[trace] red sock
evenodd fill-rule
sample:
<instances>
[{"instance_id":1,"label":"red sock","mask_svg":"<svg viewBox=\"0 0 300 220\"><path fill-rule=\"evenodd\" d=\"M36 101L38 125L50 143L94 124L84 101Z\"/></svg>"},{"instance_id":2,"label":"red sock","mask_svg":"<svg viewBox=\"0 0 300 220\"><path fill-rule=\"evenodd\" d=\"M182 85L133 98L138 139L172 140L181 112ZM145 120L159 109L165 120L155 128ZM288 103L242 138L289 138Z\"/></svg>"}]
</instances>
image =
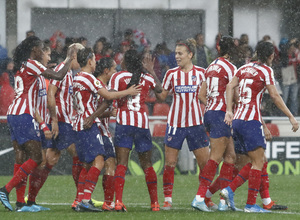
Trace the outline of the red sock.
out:
<instances>
[{"instance_id":1,"label":"red sock","mask_svg":"<svg viewBox=\"0 0 300 220\"><path fill-rule=\"evenodd\" d=\"M262 170L261 180L260 193L262 199L266 198L270 198L269 191L269 179L267 171L268 162L265 162Z\"/></svg>"},{"instance_id":2,"label":"red sock","mask_svg":"<svg viewBox=\"0 0 300 220\"><path fill-rule=\"evenodd\" d=\"M109 206L113 202L114 196L114 176L106 175L104 175L103 178L102 182L104 194L104 200Z\"/></svg>"},{"instance_id":3,"label":"red sock","mask_svg":"<svg viewBox=\"0 0 300 220\"><path fill-rule=\"evenodd\" d=\"M249 177L249 173L252 166L252 165L253 164L249 163L245 165L234 179L229 185L233 192L245 182L247 181Z\"/></svg>"},{"instance_id":4,"label":"red sock","mask_svg":"<svg viewBox=\"0 0 300 220\"><path fill-rule=\"evenodd\" d=\"M91 196L93 192L98 181L98 178L101 172L102 171L93 166L89 170L86 177L84 189L84 195L83 199L86 200L91 200Z\"/></svg>"},{"instance_id":5,"label":"red sock","mask_svg":"<svg viewBox=\"0 0 300 220\"><path fill-rule=\"evenodd\" d=\"M167 197L172 197L173 186L174 182L174 173L175 167L167 166L165 166L163 176L163 186L164 196Z\"/></svg>"},{"instance_id":6,"label":"red sock","mask_svg":"<svg viewBox=\"0 0 300 220\"><path fill-rule=\"evenodd\" d=\"M232 183L232 179L234 168L234 164L230 164L230 163L223 162L222 168L221 169L220 174L218 178L220 182L219 185L220 183L220 189L226 188L230 183L231 181Z\"/></svg>"},{"instance_id":7,"label":"red sock","mask_svg":"<svg viewBox=\"0 0 300 220\"><path fill-rule=\"evenodd\" d=\"M79 156L76 156L74 157L73 158L72 171L72 175L76 186L77 188L80 173L82 168L82 161L81 163L78 157Z\"/></svg>"},{"instance_id":8,"label":"red sock","mask_svg":"<svg viewBox=\"0 0 300 220\"><path fill-rule=\"evenodd\" d=\"M127 167L123 165L117 165L116 172L115 170L114 183L115 195L115 199L122 202L122 198L123 190L125 182L125 176L127 169Z\"/></svg>"},{"instance_id":9,"label":"red sock","mask_svg":"<svg viewBox=\"0 0 300 220\"><path fill-rule=\"evenodd\" d=\"M30 159L27 160L27 161L22 164L22 165L18 170L10 181L5 186L8 193L10 193L12 189L22 182L26 180L28 175L32 173L32 172L38 165L34 160Z\"/></svg>"},{"instance_id":10,"label":"red sock","mask_svg":"<svg viewBox=\"0 0 300 220\"><path fill-rule=\"evenodd\" d=\"M209 191L213 194L215 194L220 188L220 183L219 176L209 187Z\"/></svg>"},{"instance_id":11,"label":"red sock","mask_svg":"<svg viewBox=\"0 0 300 220\"><path fill-rule=\"evenodd\" d=\"M28 197L28 201L33 202L35 202L36 197L38 193L44 184L49 174L53 167L54 166L50 166L47 162L44 168L36 168L31 174L29 178L29 184Z\"/></svg>"},{"instance_id":12,"label":"red sock","mask_svg":"<svg viewBox=\"0 0 300 220\"><path fill-rule=\"evenodd\" d=\"M238 175L239 171L236 167L234 167L232 180Z\"/></svg>"},{"instance_id":13,"label":"red sock","mask_svg":"<svg viewBox=\"0 0 300 220\"><path fill-rule=\"evenodd\" d=\"M27 178L26 178L22 180L20 184L19 184L15 187L16 189L17 202L24 203L25 203L24 199L25 193L27 182ZM14 164L14 175L15 175L21 166L23 164Z\"/></svg>"},{"instance_id":14,"label":"red sock","mask_svg":"<svg viewBox=\"0 0 300 220\"><path fill-rule=\"evenodd\" d=\"M153 168L154 167L150 167L144 170L146 183L148 188L148 191L150 196L151 204L158 202L157 191L157 176Z\"/></svg>"},{"instance_id":15,"label":"red sock","mask_svg":"<svg viewBox=\"0 0 300 220\"><path fill-rule=\"evenodd\" d=\"M257 195L259 191L261 183L261 177L262 171L253 169L251 169L249 173L248 191L248 195L247 204L252 205L256 204L256 201Z\"/></svg>"},{"instance_id":16,"label":"red sock","mask_svg":"<svg viewBox=\"0 0 300 220\"><path fill-rule=\"evenodd\" d=\"M81 202L83 198L84 194L85 180L87 175L87 171L86 168L83 167L80 173L78 181L77 190L77 194L75 200L76 201Z\"/></svg>"},{"instance_id":17,"label":"red sock","mask_svg":"<svg viewBox=\"0 0 300 220\"><path fill-rule=\"evenodd\" d=\"M208 160L208 161L200 175L200 182L198 190L197 195L200 195L200 197L204 198L206 194L207 189L212 182L216 173L218 165L218 163L213 160Z\"/></svg>"}]
</instances>

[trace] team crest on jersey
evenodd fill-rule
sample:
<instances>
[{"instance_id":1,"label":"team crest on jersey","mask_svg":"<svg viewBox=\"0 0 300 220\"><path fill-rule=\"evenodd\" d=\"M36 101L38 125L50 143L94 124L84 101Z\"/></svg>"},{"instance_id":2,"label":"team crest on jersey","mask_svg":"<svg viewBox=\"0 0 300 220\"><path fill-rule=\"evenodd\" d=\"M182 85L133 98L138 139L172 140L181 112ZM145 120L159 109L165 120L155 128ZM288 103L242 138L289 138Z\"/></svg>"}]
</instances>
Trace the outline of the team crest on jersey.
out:
<instances>
[{"instance_id":1,"label":"team crest on jersey","mask_svg":"<svg viewBox=\"0 0 300 220\"><path fill-rule=\"evenodd\" d=\"M172 136L168 136L167 141L171 141L172 140Z\"/></svg>"},{"instance_id":2,"label":"team crest on jersey","mask_svg":"<svg viewBox=\"0 0 300 220\"><path fill-rule=\"evenodd\" d=\"M97 87L100 87L101 85L100 81L96 79L95 78L95 82L94 82Z\"/></svg>"},{"instance_id":3,"label":"team crest on jersey","mask_svg":"<svg viewBox=\"0 0 300 220\"><path fill-rule=\"evenodd\" d=\"M39 97L41 97L47 95L46 89L40 89L39 92Z\"/></svg>"},{"instance_id":4,"label":"team crest on jersey","mask_svg":"<svg viewBox=\"0 0 300 220\"><path fill-rule=\"evenodd\" d=\"M196 76L192 76L192 80L194 83L197 79L197 77Z\"/></svg>"}]
</instances>

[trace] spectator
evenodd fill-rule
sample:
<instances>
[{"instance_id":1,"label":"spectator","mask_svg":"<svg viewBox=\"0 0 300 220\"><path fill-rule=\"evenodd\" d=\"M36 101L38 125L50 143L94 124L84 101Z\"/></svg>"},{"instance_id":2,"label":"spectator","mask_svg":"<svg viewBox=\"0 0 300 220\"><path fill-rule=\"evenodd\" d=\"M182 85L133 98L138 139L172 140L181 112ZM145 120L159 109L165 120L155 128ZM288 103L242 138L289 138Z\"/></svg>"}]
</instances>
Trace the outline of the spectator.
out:
<instances>
[{"instance_id":1,"label":"spectator","mask_svg":"<svg viewBox=\"0 0 300 220\"><path fill-rule=\"evenodd\" d=\"M197 44L195 57L193 63L198 66L205 68L209 67L208 66L211 62L212 61L211 56L211 52L209 49L205 44L205 39L203 34L202 33L198 33L195 37L196 43Z\"/></svg>"},{"instance_id":2,"label":"spectator","mask_svg":"<svg viewBox=\"0 0 300 220\"><path fill-rule=\"evenodd\" d=\"M27 38L31 36L35 36L35 32L32 30L30 30L26 32L26 38Z\"/></svg>"},{"instance_id":3,"label":"spectator","mask_svg":"<svg viewBox=\"0 0 300 220\"><path fill-rule=\"evenodd\" d=\"M123 41L120 46L119 52L116 53L114 57L114 59L117 65L116 69L117 71L121 71L121 63L123 59L125 52L129 50L130 48L130 43L127 41Z\"/></svg>"},{"instance_id":4,"label":"spectator","mask_svg":"<svg viewBox=\"0 0 300 220\"><path fill-rule=\"evenodd\" d=\"M14 67L14 63L12 59L10 58L8 58L4 60L3 61L0 68L0 75L4 74L2 73L7 73L9 77L9 81L11 86L14 87L14 74L15 76Z\"/></svg>"},{"instance_id":5,"label":"spectator","mask_svg":"<svg viewBox=\"0 0 300 220\"><path fill-rule=\"evenodd\" d=\"M104 47L104 45L107 41L108 40L104 37L100 37L95 43L93 47L93 50L95 54L95 57L96 61L100 60L102 56L102 51Z\"/></svg>"},{"instance_id":6,"label":"spectator","mask_svg":"<svg viewBox=\"0 0 300 220\"><path fill-rule=\"evenodd\" d=\"M249 38L247 34L242 34L240 38L239 47L241 55L241 65L243 65L249 63L251 61L253 54L253 50L249 44ZM240 67L238 66L237 66L238 68Z\"/></svg>"},{"instance_id":7,"label":"spectator","mask_svg":"<svg viewBox=\"0 0 300 220\"><path fill-rule=\"evenodd\" d=\"M86 39L88 38L83 37L79 37L77 41L79 41L77 42L81 44L85 47L87 47L88 40Z\"/></svg>"},{"instance_id":8,"label":"spectator","mask_svg":"<svg viewBox=\"0 0 300 220\"><path fill-rule=\"evenodd\" d=\"M2 116L6 115L9 105L11 104L14 98L14 90L11 84L10 83L10 79L9 77L10 75L11 74L6 71L5 71L0 74L0 116ZM13 69L13 62L11 62L6 66L12 66L11 70ZM12 63L12 65L10 64Z\"/></svg>"},{"instance_id":9,"label":"spectator","mask_svg":"<svg viewBox=\"0 0 300 220\"><path fill-rule=\"evenodd\" d=\"M52 51L51 56L51 63L61 63L64 59L63 46L61 41L60 40L56 40L55 47Z\"/></svg>"}]
</instances>

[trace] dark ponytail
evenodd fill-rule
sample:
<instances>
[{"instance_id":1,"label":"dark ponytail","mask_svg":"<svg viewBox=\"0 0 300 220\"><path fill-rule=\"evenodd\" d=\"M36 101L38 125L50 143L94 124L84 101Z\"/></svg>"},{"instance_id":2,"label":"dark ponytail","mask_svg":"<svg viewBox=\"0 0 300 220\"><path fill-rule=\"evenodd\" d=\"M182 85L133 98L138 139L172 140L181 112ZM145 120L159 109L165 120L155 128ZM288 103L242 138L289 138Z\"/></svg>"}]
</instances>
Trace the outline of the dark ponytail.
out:
<instances>
[{"instance_id":1,"label":"dark ponytail","mask_svg":"<svg viewBox=\"0 0 300 220\"><path fill-rule=\"evenodd\" d=\"M126 69L129 72L133 74L129 84L128 83L127 88L131 87L133 85L138 85L139 83L140 78L142 71L143 73L143 67L141 54L140 56L137 51L133 49L126 51L124 58Z\"/></svg>"}]
</instances>

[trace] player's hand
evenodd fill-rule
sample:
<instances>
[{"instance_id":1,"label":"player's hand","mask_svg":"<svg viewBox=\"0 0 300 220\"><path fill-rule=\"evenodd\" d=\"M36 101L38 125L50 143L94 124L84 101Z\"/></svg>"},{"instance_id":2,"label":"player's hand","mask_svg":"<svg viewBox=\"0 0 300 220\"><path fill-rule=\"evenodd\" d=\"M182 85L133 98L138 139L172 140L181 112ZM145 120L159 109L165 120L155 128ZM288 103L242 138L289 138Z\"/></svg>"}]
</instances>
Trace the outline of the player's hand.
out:
<instances>
[{"instance_id":1,"label":"player's hand","mask_svg":"<svg viewBox=\"0 0 300 220\"><path fill-rule=\"evenodd\" d=\"M48 140L51 140L52 138L52 132L49 130L45 130L47 131L44 131L45 138Z\"/></svg>"},{"instance_id":2,"label":"player's hand","mask_svg":"<svg viewBox=\"0 0 300 220\"><path fill-rule=\"evenodd\" d=\"M146 53L144 58L143 59L142 63L144 68L150 73L153 73L154 72L153 68L154 69L155 58L152 59L152 55L148 53Z\"/></svg>"},{"instance_id":3,"label":"player's hand","mask_svg":"<svg viewBox=\"0 0 300 220\"><path fill-rule=\"evenodd\" d=\"M289 119L291 124L292 124L292 131L295 132L299 129L299 125L297 121L294 117L292 117Z\"/></svg>"},{"instance_id":4,"label":"player's hand","mask_svg":"<svg viewBox=\"0 0 300 220\"><path fill-rule=\"evenodd\" d=\"M117 113L117 109L115 108L113 108L110 114L110 116L115 117L116 117Z\"/></svg>"},{"instance_id":5,"label":"player's hand","mask_svg":"<svg viewBox=\"0 0 300 220\"><path fill-rule=\"evenodd\" d=\"M232 112L226 111L226 112L225 116L224 121L227 125L231 125L232 123L233 117L233 113Z\"/></svg>"},{"instance_id":6,"label":"player's hand","mask_svg":"<svg viewBox=\"0 0 300 220\"><path fill-rule=\"evenodd\" d=\"M92 117L88 117L84 119L83 127L84 129L88 129L91 128L94 122L94 119Z\"/></svg>"},{"instance_id":7,"label":"player's hand","mask_svg":"<svg viewBox=\"0 0 300 220\"><path fill-rule=\"evenodd\" d=\"M59 131L58 122L56 121L52 121L51 126L52 126L52 130L51 131L54 139L56 139L59 133Z\"/></svg>"},{"instance_id":8,"label":"player's hand","mask_svg":"<svg viewBox=\"0 0 300 220\"><path fill-rule=\"evenodd\" d=\"M265 139L268 141L270 141L272 139L272 135L268 128L266 127L268 126L263 126L263 130L265 135Z\"/></svg>"},{"instance_id":9,"label":"player's hand","mask_svg":"<svg viewBox=\"0 0 300 220\"><path fill-rule=\"evenodd\" d=\"M141 91L142 90L141 85L133 85L129 88L128 89L129 95L130 95L134 96L139 94Z\"/></svg>"}]
</instances>

